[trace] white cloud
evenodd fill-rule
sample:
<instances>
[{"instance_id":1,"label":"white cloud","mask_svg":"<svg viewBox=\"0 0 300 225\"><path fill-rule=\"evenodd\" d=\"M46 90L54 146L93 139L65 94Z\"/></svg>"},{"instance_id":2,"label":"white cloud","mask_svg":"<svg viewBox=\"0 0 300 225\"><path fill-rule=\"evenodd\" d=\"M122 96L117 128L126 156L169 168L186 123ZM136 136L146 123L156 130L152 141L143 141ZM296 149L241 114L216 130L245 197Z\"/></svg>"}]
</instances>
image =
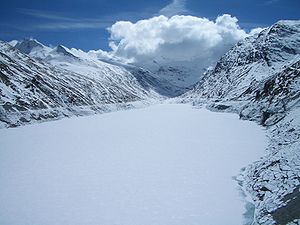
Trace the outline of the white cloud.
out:
<instances>
[{"instance_id":1,"label":"white cloud","mask_svg":"<svg viewBox=\"0 0 300 225\"><path fill-rule=\"evenodd\" d=\"M104 20L100 18L79 18L67 16L63 14L59 13L46 11L27 9L19 9L18 12L25 15L32 17L37 18L36 22L32 24L29 24L25 27L18 27L19 29L24 30L66 30L87 29L94 29L105 28L113 23L112 21L108 20Z\"/></svg>"},{"instance_id":2,"label":"white cloud","mask_svg":"<svg viewBox=\"0 0 300 225\"><path fill-rule=\"evenodd\" d=\"M252 29L249 34L249 35L253 36L251 35L257 35L262 31L265 29L267 28L264 28L258 27L253 29Z\"/></svg>"},{"instance_id":3,"label":"white cloud","mask_svg":"<svg viewBox=\"0 0 300 225\"><path fill-rule=\"evenodd\" d=\"M197 60L203 69L214 62L238 41L249 35L239 27L237 18L225 14L212 21L206 18L202 18L191 16L174 16L169 18L165 16L158 16L143 20L134 23L127 21L121 21L117 22L109 28L111 34L110 43L115 55L124 58L131 59L137 63L143 63L153 59L157 60L162 59L172 62L177 61L188 61Z\"/></svg>"},{"instance_id":4,"label":"white cloud","mask_svg":"<svg viewBox=\"0 0 300 225\"><path fill-rule=\"evenodd\" d=\"M89 29L104 29L113 24L119 18L126 18L130 20L135 20L142 17L143 18L147 17L153 14L146 11L132 12L129 11L125 12L116 13L116 14L103 15L99 17L80 17L76 15L65 12L61 12L38 10L21 8L16 11L22 14L29 17L35 18L34 22L27 24L27 26L17 26L17 29L22 30L28 31L37 30L73 30L80 29L78 30Z\"/></svg>"},{"instance_id":5,"label":"white cloud","mask_svg":"<svg viewBox=\"0 0 300 225\"><path fill-rule=\"evenodd\" d=\"M173 0L172 2L160 10L159 13L160 15L171 16L177 15L180 14L184 14L188 12L188 10L186 8L186 0Z\"/></svg>"}]
</instances>

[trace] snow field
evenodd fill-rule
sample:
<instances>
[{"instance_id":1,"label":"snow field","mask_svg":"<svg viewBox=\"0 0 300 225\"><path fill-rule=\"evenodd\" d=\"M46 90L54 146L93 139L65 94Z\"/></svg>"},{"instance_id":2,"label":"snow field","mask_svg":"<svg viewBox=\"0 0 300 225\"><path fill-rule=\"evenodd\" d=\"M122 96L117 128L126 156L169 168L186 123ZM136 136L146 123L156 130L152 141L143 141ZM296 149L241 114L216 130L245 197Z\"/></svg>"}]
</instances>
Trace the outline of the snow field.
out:
<instances>
[{"instance_id":1,"label":"snow field","mask_svg":"<svg viewBox=\"0 0 300 225\"><path fill-rule=\"evenodd\" d=\"M237 183L231 178L239 173L239 169L263 156L267 141L262 128L253 123L239 120L235 114L213 113L203 109L193 109L190 105L174 104L162 104L140 109L123 111L93 116L67 119L11 129L0 129L0 224L7 225L132 225L198 225L202 224L217 225L223 224L240 225L244 222L245 203L239 192Z\"/></svg>"}]
</instances>

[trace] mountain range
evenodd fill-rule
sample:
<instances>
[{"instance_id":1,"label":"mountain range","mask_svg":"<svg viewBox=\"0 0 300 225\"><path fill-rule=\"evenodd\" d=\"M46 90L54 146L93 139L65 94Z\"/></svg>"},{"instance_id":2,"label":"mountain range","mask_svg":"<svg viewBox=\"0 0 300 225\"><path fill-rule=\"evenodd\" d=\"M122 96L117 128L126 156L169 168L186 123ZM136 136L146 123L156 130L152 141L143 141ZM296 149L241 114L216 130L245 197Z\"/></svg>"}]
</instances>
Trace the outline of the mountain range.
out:
<instances>
[{"instance_id":1,"label":"mountain range","mask_svg":"<svg viewBox=\"0 0 300 225\"><path fill-rule=\"evenodd\" d=\"M267 149L267 155L244 169L237 179L246 192L250 194L255 204L255 223L260 224L286 224L300 218L300 153L300 38L300 21L288 21L284 20L276 23L257 34L250 36L239 42L220 58L218 62L204 73L194 64L188 70L185 66L169 64L159 65L154 61L149 63L155 65L155 70L144 69L143 65L135 65L122 62L116 59L105 59L95 52L85 52L75 49L70 49L61 45L54 47L48 47L32 39L9 42L0 41L0 127L13 127L31 123L76 115L85 115L133 107L139 104L148 104L173 97L176 102L191 103L195 105L205 105L213 111L231 112L238 113L241 119L255 121L266 128L270 140ZM199 76L187 76L199 69Z\"/></svg>"}]
</instances>

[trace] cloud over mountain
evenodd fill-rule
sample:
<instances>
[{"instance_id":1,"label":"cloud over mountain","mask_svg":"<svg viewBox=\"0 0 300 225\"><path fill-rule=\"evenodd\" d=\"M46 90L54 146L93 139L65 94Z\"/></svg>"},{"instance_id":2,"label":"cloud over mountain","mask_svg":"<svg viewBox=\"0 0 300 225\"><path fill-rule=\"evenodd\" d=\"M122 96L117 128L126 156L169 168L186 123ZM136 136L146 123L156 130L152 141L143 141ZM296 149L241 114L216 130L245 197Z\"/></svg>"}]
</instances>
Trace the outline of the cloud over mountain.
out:
<instances>
[{"instance_id":1,"label":"cloud over mountain","mask_svg":"<svg viewBox=\"0 0 300 225\"><path fill-rule=\"evenodd\" d=\"M108 29L111 33L110 40L110 45L113 50L115 55L121 57L126 58L138 63L153 59L165 59L171 61L188 61L196 59L205 66L210 63L215 61L238 41L244 38L248 35L244 30L239 27L237 18L227 14L217 17L215 21L210 20L206 18L201 18L193 16L176 15L171 17L167 17L162 15L143 20L140 20L135 23L128 21L119 21L114 24Z\"/></svg>"}]
</instances>

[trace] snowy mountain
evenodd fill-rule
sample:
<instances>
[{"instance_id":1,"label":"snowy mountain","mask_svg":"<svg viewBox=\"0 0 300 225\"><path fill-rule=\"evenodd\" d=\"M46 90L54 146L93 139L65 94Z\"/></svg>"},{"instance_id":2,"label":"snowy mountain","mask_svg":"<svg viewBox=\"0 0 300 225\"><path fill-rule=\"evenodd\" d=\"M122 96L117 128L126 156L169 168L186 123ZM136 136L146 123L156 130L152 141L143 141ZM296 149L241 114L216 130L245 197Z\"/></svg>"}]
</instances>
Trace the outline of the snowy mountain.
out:
<instances>
[{"instance_id":1,"label":"snowy mountain","mask_svg":"<svg viewBox=\"0 0 300 225\"><path fill-rule=\"evenodd\" d=\"M74 115L83 115L115 109L130 107L138 102L144 102L156 101L163 97L173 97L183 93L178 99L182 102L191 102L196 105L207 104L209 109L216 111L231 112L238 113L242 119L255 121L266 128L269 138L269 145L267 149L267 155L256 162L244 168L237 179L245 191L251 198L255 207L255 224L287 224L295 219L299 219L300 199L300 157L299 152L300 144L300 62L300 21L280 21L272 26L253 36L248 37L238 43L224 55L220 59L213 68L207 70L203 78L201 69L192 60L190 64L177 62L165 64L154 60L143 65L133 65L108 57L103 57L103 53L94 51L86 52L60 45L54 48L46 46L32 39L19 42L13 41L9 43L0 42L0 127L11 127L43 120L47 120Z\"/></svg>"},{"instance_id":2,"label":"snowy mountain","mask_svg":"<svg viewBox=\"0 0 300 225\"><path fill-rule=\"evenodd\" d=\"M182 85L173 82L172 78L163 76L154 70L154 72L139 65L133 65L123 61L120 58L104 56L102 50L85 52L74 48L70 49L62 45L52 48L48 47L33 39L25 39L14 46L22 52L30 56L47 62L54 66L69 70L73 72L79 73L84 75L93 76L99 72L98 70L109 65L120 67L133 74L146 89L152 88L161 95L169 97L177 96L188 90L187 88L183 88ZM175 71L179 73L173 72L171 76L182 76L182 71ZM22 46L38 46L40 47L26 48Z\"/></svg>"},{"instance_id":3,"label":"snowy mountain","mask_svg":"<svg viewBox=\"0 0 300 225\"><path fill-rule=\"evenodd\" d=\"M160 68L160 73L154 73L149 70L140 67L136 65L131 65L112 58L102 58L96 51L84 52L75 48L70 49L64 46L50 47L46 46L34 39L26 39L22 41L1 42L0 53L1 51L2 77L8 83L2 82L1 87L1 91L2 113L1 114L2 126L15 126L37 120L41 120L40 115L41 111L36 116L37 110L43 110L43 119L54 118L60 117L65 115L69 116L75 113L56 111L57 107L67 108L67 111L74 110L74 107L88 107L99 105L114 103L123 103L142 100L160 96L176 96L183 93L188 89L180 84L176 83L170 76L176 80L182 77L182 71L170 67L167 72ZM83 109L76 109L76 114L82 114ZM167 77L161 75L161 73L169 73ZM88 109L89 113L95 112L94 108L93 110ZM28 110L36 110L31 112ZM49 109L52 113L48 113Z\"/></svg>"},{"instance_id":4,"label":"snowy mountain","mask_svg":"<svg viewBox=\"0 0 300 225\"><path fill-rule=\"evenodd\" d=\"M88 114L98 111L108 110L108 104L119 104L159 97L151 83L147 83L146 78L141 79L135 74L123 67L102 62L98 60L85 60L74 55L62 46L51 49L35 41L31 41L18 43L15 48L4 42L0 41L0 64L1 62L0 83L0 114L1 126L15 126L36 121L66 116ZM29 53L24 54L20 50ZM150 81L155 82L155 78Z\"/></svg>"},{"instance_id":5,"label":"snowy mountain","mask_svg":"<svg viewBox=\"0 0 300 225\"><path fill-rule=\"evenodd\" d=\"M214 69L208 72L205 78L199 82L189 94L190 95L194 93L201 97L227 99L232 99L238 97L251 86L256 85L260 82L263 82L278 73L282 71L293 63L300 59L299 55L300 53L299 43L300 39L300 28L299 22L285 21L280 21L262 32L257 36L251 36L241 41L233 48L224 55L218 62Z\"/></svg>"},{"instance_id":6,"label":"snowy mountain","mask_svg":"<svg viewBox=\"0 0 300 225\"><path fill-rule=\"evenodd\" d=\"M37 41L32 39L29 39L31 40L20 42L18 42L14 44L14 47L18 48L20 51L26 54L28 54L34 51L37 52L43 51L42 50L46 47ZM13 43L12 44L13 46Z\"/></svg>"},{"instance_id":7,"label":"snowy mountain","mask_svg":"<svg viewBox=\"0 0 300 225\"><path fill-rule=\"evenodd\" d=\"M163 58L159 58L159 60L155 59L145 62L140 62L136 65L149 70L157 80L158 79L161 83L169 84L170 96L174 97L182 94L186 92L192 88L194 84L198 82L203 75L203 71L202 64L198 64L198 60L194 59L190 61L172 61L169 59Z\"/></svg>"},{"instance_id":8,"label":"snowy mountain","mask_svg":"<svg viewBox=\"0 0 300 225\"><path fill-rule=\"evenodd\" d=\"M218 62L215 67L206 73L205 77L196 84L193 89L182 96L183 101L190 101L197 104L210 102L208 107L213 110L238 113L242 119L253 120L266 127L270 138L267 156L245 169L243 173L243 186L251 196L256 208L256 223L261 224L285 224L299 218L300 198L299 188L300 184L300 158L299 154L300 132L300 122L298 116L300 112L300 21L280 21L255 36L249 37L240 42L222 57Z\"/></svg>"}]
</instances>

